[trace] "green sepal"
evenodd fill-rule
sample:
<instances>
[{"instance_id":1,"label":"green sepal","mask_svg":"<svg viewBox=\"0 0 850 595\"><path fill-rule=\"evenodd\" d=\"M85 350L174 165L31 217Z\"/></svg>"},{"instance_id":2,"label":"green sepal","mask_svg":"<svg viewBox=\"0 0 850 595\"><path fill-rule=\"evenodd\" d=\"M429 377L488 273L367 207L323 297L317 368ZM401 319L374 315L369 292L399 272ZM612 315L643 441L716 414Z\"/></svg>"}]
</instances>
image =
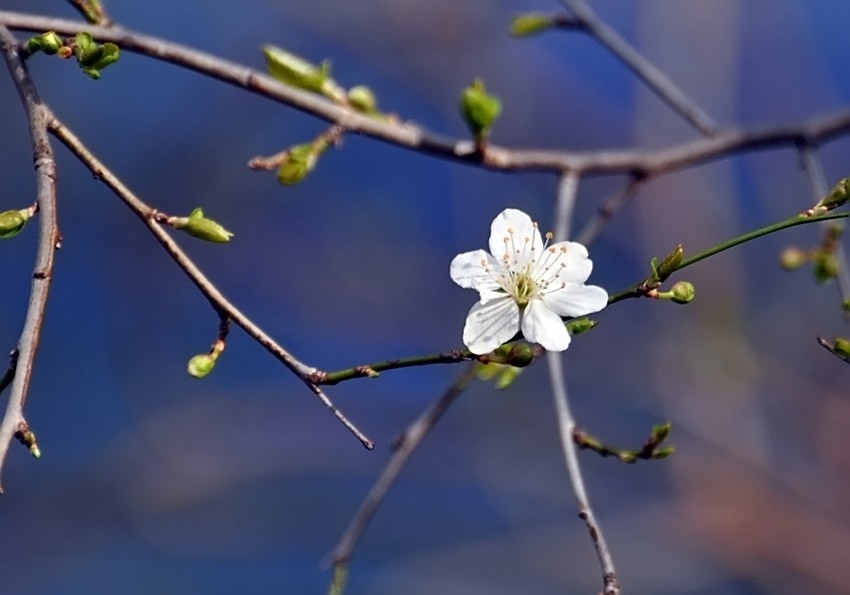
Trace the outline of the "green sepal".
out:
<instances>
[{"instance_id":1,"label":"green sepal","mask_svg":"<svg viewBox=\"0 0 850 595\"><path fill-rule=\"evenodd\" d=\"M17 210L10 210L0 213L0 239L10 238L16 236L24 227L28 219L32 216L34 209L29 208Z\"/></svg>"},{"instance_id":2,"label":"green sepal","mask_svg":"<svg viewBox=\"0 0 850 595\"><path fill-rule=\"evenodd\" d=\"M230 241L234 234L215 221L204 217L202 208L198 207L191 212L188 217L174 217L169 222L171 226L201 240L219 243L226 243Z\"/></svg>"},{"instance_id":3,"label":"green sepal","mask_svg":"<svg viewBox=\"0 0 850 595\"><path fill-rule=\"evenodd\" d=\"M260 47L266 60L267 70L271 76L291 86L323 95L339 103L345 103L345 92L330 76L330 63L327 59L318 66L294 54L276 46L267 44Z\"/></svg>"},{"instance_id":4,"label":"green sepal","mask_svg":"<svg viewBox=\"0 0 850 595\"><path fill-rule=\"evenodd\" d=\"M208 375L215 367L216 359L212 354L199 354L192 357L187 364L187 371L189 375L197 379L201 379Z\"/></svg>"},{"instance_id":5,"label":"green sepal","mask_svg":"<svg viewBox=\"0 0 850 595\"><path fill-rule=\"evenodd\" d=\"M511 20L509 27L509 31L512 36L519 37L526 37L546 30L552 27L555 23L553 17L543 13L531 12L514 16Z\"/></svg>"},{"instance_id":6,"label":"green sepal","mask_svg":"<svg viewBox=\"0 0 850 595\"><path fill-rule=\"evenodd\" d=\"M492 125L501 113L501 101L496 97L487 93L482 79L476 79L471 85L463 90L460 97L460 113L468 127L476 139L480 140L487 136Z\"/></svg>"}]
</instances>

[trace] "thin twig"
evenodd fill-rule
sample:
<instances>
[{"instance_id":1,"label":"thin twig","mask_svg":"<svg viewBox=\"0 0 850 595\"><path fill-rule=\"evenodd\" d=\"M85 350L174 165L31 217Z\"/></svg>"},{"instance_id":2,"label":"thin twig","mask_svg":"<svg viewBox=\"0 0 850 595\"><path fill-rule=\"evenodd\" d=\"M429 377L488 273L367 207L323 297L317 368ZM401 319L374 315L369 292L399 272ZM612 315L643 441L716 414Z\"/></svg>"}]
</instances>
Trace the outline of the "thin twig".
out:
<instances>
[{"instance_id":1,"label":"thin twig","mask_svg":"<svg viewBox=\"0 0 850 595\"><path fill-rule=\"evenodd\" d=\"M581 231L575 236L575 241L587 246L593 243L601 233L605 226L634 196L638 189L651 178L644 176L632 176L627 184L619 191L603 200L599 205L595 216L585 224Z\"/></svg>"},{"instance_id":2,"label":"thin twig","mask_svg":"<svg viewBox=\"0 0 850 595\"><path fill-rule=\"evenodd\" d=\"M13 349L10 354L8 367L6 371L0 379L0 394L10 385L14 378L19 354L17 349Z\"/></svg>"},{"instance_id":3,"label":"thin twig","mask_svg":"<svg viewBox=\"0 0 850 595\"><path fill-rule=\"evenodd\" d=\"M355 548L386 494L414 452L445 412L475 378L475 365L471 364L463 373L447 390L440 398L427 409L410 425L396 442L396 449L379 477L374 484L353 518L328 557L333 567L333 578L330 593L341 593L344 585L339 582L345 580L347 566Z\"/></svg>"},{"instance_id":4,"label":"thin twig","mask_svg":"<svg viewBox=\"0 0 850 595\"><path fill-rule=\"evenodd\" d=\"M140 199L110 170L63 124L52 114L48 125L51 133L57 138L90 170L95 177L103 181L143 222L166 251L206 298L217 313L230 319L289 369L297 375L322 402L361 442L366 448L371 449L374 445L331 401L311 378L318 370L301 362L279 344L228 300L178 245L157 221L158 212Z\"/></svg>"},{"instance_id":5,"label":"thin twig","mask_svg":"<svg viewBox=\"0 0 850 595\"><path fill-rule=\"evenodd\" d=\"M42 103L24 62L19 56L17 41L6 27L0 26L0 47L27 116L32 144L37 193L36 203L39 209L39 238L28 307L17 348L17 364L5 413L0 425L0 472L2 470L11 440L22 427L28 427L23 413L45 316L47 301L53 273L55 251L59 240L55 189L56 165L47 132L47 123L49 112ZM4 490L0 480L0 494Z\"/></svg>"},{"instance_id":6,"label":"thin twig","mask_svg":"<svg viewBox=\"0 0 850 595\"><path fill-rule=\"evenodd\" d=\"M561 0L561 4L566 7L581 24L582 29L593 36L612 53L618 58L662 100L704 135L710 136L718 132L718 125L668 77L657 67L640 53L594 12L584 0Z\"/></svg>"},{"instance_id":7,"label":"thin twig","mask_svg":"<svg viewBox=\"0 0 850 595\"><path fill-rule=\"evenodd\" d=\"M106 28L87 25L80 22L0 10L0 23L14 29L37 31L53 30L59 33L71 35L85 30L101 41L110 41L125 49L192 70L295 108L301 111L340 125L349 131L422 153L499 170L547 171L559 174L564 171L575 171L583 176L620 173L646 175L668 172L704 163L735 153L805 143L818 144L850 131L850 109L788 124L743 130L727 129L707 137L658 149L622 149L576 152L528 149L511 149L490 145L484 155L476 151L471 140L446 138L409 123L399 124L369 117L310 93L286 85L254 69L178 44L117 27Z\"/></svg>"},{"instance_id":8,"label":"thin twig","mask_svg":"<svg viewBox=\"0 0 850 595\"><path fill-rule=\"evenodd\" d=\"M822 162L816 147L810 144L804 144L799 147L801 165L808 179L815 204L828 193L829 189L827 184ZM834 255L838 263L837 285L842 305L850 299L850 271L848 267L846 252L842 244L838 243L835 249ZM822 227L827 228L835 223L823 222Z\"/></svg>"},{"instance_id":9,"label":"thin twig","mask_svg":"<svg viewBox=\"0 0 850 595\"><path fill-rule=\"evenodd\" d=\"M558 428L566 464L572 488L578 504L579 516L586 524L596 551L602 572L605 595L617 595L619 591L619 584L612 559L600 527L596 520L591 507L577 453L577 448L573 436L577 426L570 409L562 363L561 354L556 352L548 352L546 357L550 373L550 380L557 417ZM564 172L556 195L555 218L555 241L567 240L569 234L569 225L577 196L579 177L575 172Z\"/></svg>"}]
</instances>

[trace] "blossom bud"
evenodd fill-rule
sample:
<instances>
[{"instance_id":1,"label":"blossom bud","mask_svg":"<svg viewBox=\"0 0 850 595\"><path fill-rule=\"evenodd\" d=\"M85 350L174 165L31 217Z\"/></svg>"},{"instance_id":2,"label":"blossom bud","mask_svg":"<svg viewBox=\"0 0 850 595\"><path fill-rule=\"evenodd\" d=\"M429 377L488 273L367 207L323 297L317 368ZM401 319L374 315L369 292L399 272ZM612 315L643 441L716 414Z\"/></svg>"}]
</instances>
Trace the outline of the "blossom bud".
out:
<instances>
[{"instance_id":1,"label":"blossom bud","mask_svg":"<svg viewBox=\"0 0 850 595\"><path fill-rule=\"evenodd\" d=\"M533 12L513 16L509 28L510 34L516 37L524 37L532 35L550 28L554 25L554 19L549 15Z\"/></svg>"},{"instance_id":2,"label":"blossom bud","mask_svg":"<svg viewBox=\"0 0 850 595\"><path fill-rule=\"evenodd\" d=\"M318 160L319 155L326 145L317 145L311 142L299 145L293 146L277 170L277 179L281 184L288 185L292 185L296 184L306 177L309 172L313 170Z\"/></svg>"},{"instance_id":3,"label":"blossom bud","mask_svg":"<svg viewBox=\"0 0 850 595\"><path fill-rule=\"evenodd\" d=\"M370 115L376 115L379 113L377 107L377 100L372 90L368 86L359 85L348 90L347 95L349 104L358 111Z\"/></svg>"},{"instance_id":4,"label":"blossom bud","mask_svg":"<svg viewBox=\"0 0 850 595\"><path fill-rule=\"evenodd\" d=\"M843 338L836 338L833 343L832 348L835 353L846 359L850 357L850 340Z\"/></svg>"},{"instance_id":5,"label":"blossom bud","mask_svg":"<svg viewBox=\"0 0 850 595\"><path fill-rule=\"evenodd\" d=\"M471 85L463 90L460 99L460 112L467 125L478 141L486 137L492 124L501 112L501 102L497 97L487 94L482 79L476 79Z\"/></svg>"},{"instance_id":6,"label":"blossom bud","mask_svg":"<svg viewBox=\"0 0 850 595\"><path fill-rule=\"evenodd\" d=\"M30 208L17 210L10 210L0 213L0 239L10 238L20 233L28 219L34 214L34 208Z\"/></svg>"},{"instance_id":7,"label":"blossom bud","mask_svg":"<svg viewBox=\"0 0 850 595\"><path fill-rule=\"evenodd\" d=\"M678 304L686 304L692 301L695 297L695 287L690 283L685 281L681 281L674 284L670 292L672 301Z\"/></svg>"},{"instance_id":8,"label":"blossom bud","mask_svg":"<svg viewBox=\"0 0 850 595\"><path fill-rule=\"evenodd\" d=\"M808 262L809 258L806 252L796 247L787 247L781 252L779 260L781 268L787 271L792 271L798 269L803 266Z\"/></svg>"},{"instance_id":9,"label":"blossom bud","mask_svg":"<svg viewBox=\"0 0 850 595\"><path fill-rule=\"evenodd\" d=\"M208 375L214 368L216 361L216 357L211 354L199 354L192 357L189 361L187 367L187 371L189 375L197 379L201 379Z\"/></svg>"},{"instance_id":10,"label":"blossom bud","mask_svg":"<svg viewBox=\"0 0 850 595\"><path fill-rule=\"evenodd\" d=\"M579 335L587 332L597 326L598 322L583 316L582 318L573 319L566 322L566 326L569 333L573 336Z\"/></svg>"},{"instance_id":11,"label":"blossom bud","mask_svg":"<svg viewBox=\"0 0 850 595\"><path fill-rule=\"evenodd\" d=\"M650 440L653 444L660 444L666 440L671 430L672 424L668 422L668 423L653 426L651 433Z\"/></svg>"},{"instance_id":12,"label":"blossom bud","mask_svg":"<svg viewBox=\"0 0 850 595\"><path fill-rule=\"evenodd\" d=\"M226 229L215 221L204 217L202 208L198 207L191 212L188 217L174 217L169 220L169 224L176 229L183 231L194 237L207 241L219 243L225 243L230 241L234 234Z\"/></svg>"},{"instance_id":13,"label":"blossom bud","mask_svg":"<svg viewBox=\"0 0 850 595\"><path fill-rule=\"evenodd\" d=\"M346 95L344 90L330 77L330 63L326 60L318 66L298 56L273 45L263 45L261 50L266 60L267 70L271 76L291 86L323 95L338 103L344 103Z\"/></svg>"},{"instance_id":14,"label":"blossom bud","mask_svg":"<svg viewBox=\"0 0 850 595\"><path fill-rule=\"evenodd\" d=\"M50 55L55 55L64 44L60 36L55 31L49 31L33 37L26 41L24 46L27 53L32 54L40 51Z\"/></svg>"},{"instance_id":15,"label":"blossom bud","mask_svg":"<svg viewBox=\"0 0 850 595\"><path fill-rule=\"evenodd\" d=\"M818 213L824 213L844 205L850 198L850 178L844 178L839 181L827 195L818 202L814 209Z\"/></svg>"},{"instance_id":16,"label":"blossom bud","mask_svg":"<svg viewBox=\"0 0 850 595\"><path fill-rule=\"evenodd\" d=\"M534 347L524 342L519 342L513 345L508 354L505 363L518 368L527 366L533 362L535 357Z\"/></svg>"},{"instance_id":17,"label":"blossom bud","mask_svg":"<svg viewBox=\"0 0 850 595\"><path fill-rule=\"evenodd\" d=\"M812 272L814 277L817 282L822 284L826 283L837 276L840 271L840 266L838 260L835 255L831 252L820 250L814 258Z\"/></svg>"}]
</instances>

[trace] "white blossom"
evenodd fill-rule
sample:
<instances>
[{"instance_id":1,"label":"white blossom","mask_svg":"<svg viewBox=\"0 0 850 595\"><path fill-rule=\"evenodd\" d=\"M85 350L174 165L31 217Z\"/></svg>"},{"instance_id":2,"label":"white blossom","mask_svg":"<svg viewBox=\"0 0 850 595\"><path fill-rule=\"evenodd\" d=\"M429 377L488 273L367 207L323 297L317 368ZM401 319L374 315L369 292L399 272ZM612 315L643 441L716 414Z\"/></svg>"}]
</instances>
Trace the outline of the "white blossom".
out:
<instances>
[{"instance_id":1,"label":"white blossom","mask_svg":"<svg viewBox=\"0 0 850 595\"><path fill-rule=\"evenodd\" d=\"M607 305L608 295L603 288L584 284L593 269L585 246L574 242L550 243L553 234L546 234L545 243L536 225L526 213L515 209L505 209L492 221L488 252L481 249L460 254L453 259L450 268L450 276L460 287L476 289L481 299L470 309L463 332L464 345L474 354L486 354L511 339L520 331L526 340L539 344L548 351L563 351L569 346L571 338L561 317L577 317L600 311Z\"/></svg>"}]
</instances>

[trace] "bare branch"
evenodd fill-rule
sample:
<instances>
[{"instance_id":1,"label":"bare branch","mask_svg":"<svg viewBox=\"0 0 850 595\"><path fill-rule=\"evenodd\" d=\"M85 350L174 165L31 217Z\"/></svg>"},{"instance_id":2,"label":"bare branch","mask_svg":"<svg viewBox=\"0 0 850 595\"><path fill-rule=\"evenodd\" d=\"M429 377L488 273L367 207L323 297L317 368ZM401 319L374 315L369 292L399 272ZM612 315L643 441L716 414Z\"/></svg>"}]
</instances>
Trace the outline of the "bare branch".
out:
<instances>
[{"instance_id":1,"label":"bare branch","mask_svg":"<svg viewBox=\"0 0 850 595\"><path fill-rule=\"evenodd\" d=\"M396 442L397 448L355 515L329 555L329 559L334 568L332 592L341 594L343 586L338 583L345 579L345 570L355 548L386 494L414 452L437 422L475 377L475 365L471 364L465 371L448 389L440 398L427 409L410 425Z\"/></svg>"},{"instance_id":2,"label":"bare branch","mask_svg":"<svg viewBox=\"0 0 850 595\"><path fill-rule=\"evenodd\" d=\"M193 70L295 108L341 126L346 130L426 154L498 170L519 170L555 172L574 171L583 175L615 174L620 173L647 175L668 172L712 161L735 153L804 143L819 144L850 130L850 110L788 124L744 130L728 129L704 138L659 149L621 149L578 152L526 149L511 149L490 145L484 153L476 151L472 140L446 138L409 123L386 122L363 115L318 96L285 85L258 71L179 44L116 27L109 28L86 25L79 22L0 10L0 23L14 29L37 31L51 30L70 35L85 30L101 41L110 41L125 49Z\"/></svg>"},{"instance_id":3,"label":"bare branch","mask_svg":"<svg viewBox=\"0 0 850 595\"><path fill-rule=\"evenodd\" d=\"M0 472L3 466L10 443L21 427L28 427L23 413L44 320L47 301L52 278L55 252L59 241L55 188L56 166L47 131L49 112L42 103L25 65L18 52L18 43L6 27L0 26L0 47L27 116L32 141L37 193L36 201L39 211L39 238L28 307L17 348L18 354L17 364L5 413L0 425Z\"/></svg>"},{"instance_id":4,"label":"bare branch","mask_svg":"<svg viewBox=\"0 0 850 595\"><path fill-rule=\"evenodd\" d=\"M581 25L581 29L593 36L619 59L663 101L704 135L711 136L718 132L718 124L694 102L659 69L629 44L612 28L600 18L596 14L584 0L561 0L561 4L567 8Z\"/></svg>"},{"instance_id":5,"label":"bare branch","mask_svg":"<svg viewBox=\"0 0 850 595\"><path fill-rule=\"evenodd\" d=\"M227 299L169 235L157 220L158 212L139 198L86 147L70 130L51 114L48 125L50 132L60 140L92 173L95 177L103 181L143 222L166 251L206 298L219 316L229 318L302 380L336 417L370 450L375 444L352 424L311 378L318 370L303 363L286 350Z\"/></svg>"}]
</instances>

